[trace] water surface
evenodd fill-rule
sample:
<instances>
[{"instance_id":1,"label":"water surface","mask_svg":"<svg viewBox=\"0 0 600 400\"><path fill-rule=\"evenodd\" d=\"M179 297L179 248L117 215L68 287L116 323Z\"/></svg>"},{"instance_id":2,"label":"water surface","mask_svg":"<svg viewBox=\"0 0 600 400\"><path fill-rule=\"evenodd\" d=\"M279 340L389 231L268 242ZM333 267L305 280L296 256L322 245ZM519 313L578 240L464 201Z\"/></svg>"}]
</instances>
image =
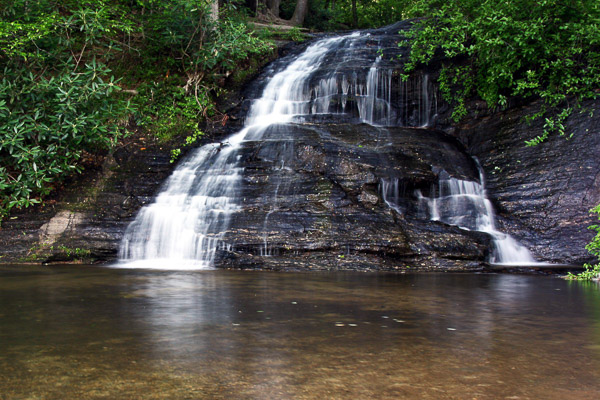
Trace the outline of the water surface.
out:
<instances>
[{"instance_id":1,"label":"water surface","mask_svg":"<svg viewBox=\"0 0 600 400\"><path fill-rule=\"evenodd\" d=\"M493 274L423 274L405 275L362 273L283 273L216 271L153 271L82 267L0 267L0 399L84 399L89 398L170 399L405 399L585 399L600 398L600 291L598 286L567 282L552 277Z\"/></svg>"}]
</instances>

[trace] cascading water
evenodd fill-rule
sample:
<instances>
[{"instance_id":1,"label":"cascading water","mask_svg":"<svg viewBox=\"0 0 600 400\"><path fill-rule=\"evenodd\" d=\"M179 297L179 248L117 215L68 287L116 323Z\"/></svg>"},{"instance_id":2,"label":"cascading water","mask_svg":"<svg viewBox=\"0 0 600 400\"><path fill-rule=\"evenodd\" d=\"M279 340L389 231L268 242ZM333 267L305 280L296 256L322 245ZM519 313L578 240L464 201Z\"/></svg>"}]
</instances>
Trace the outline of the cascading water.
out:
<instances>
[{"instance_id":1,"label":"cascading water","mask_svg":"<svg viewBox=\"0 0 600 400\"><path fill-rule=\"evenodd\" d=\"M362 121L372 124L378 122L388 126L392 124L391 94L392 70L378 68L381 61L381 55L375 61L369 70L364 88L357 85L357 102L360 117Z\"/></svg>"},{"instance_id":2,"label":"cascading water","mask_svg":"<svg viewBox=\"0 0 600 400\"><path fill-rule=\"evenodd\" d=\"M417 193L420 201L421 209L432 220L438 221L457 226L463 229L480 231L490 234L493 240L494 250L489 261L494 264L511 265L531 265L538 264L529 251L508 234L498 231L495 225L495 218L492 205L486 195L483 172L479 166L480 179L481 183L457 179L449 176L445 171L441 171L438 187L439 191L437 197L433 188L431 197L423 197L421 191Z\"/></svg>"},{"instance_id":3,"label":"cascading water","mask_svg":"<svg viewBox=\"0 0 600 400\"><path fill-rule=\"evenodd\" d=\"M383 199L387 206L393 209L400 214L404 214L399 205L401 197L405 193L401 193L400 187L400 183L398 178L394 178L390 179L380 179L380 193Z\"/></svg>"},{"instance_id":4,"label":"cascading water","mask_svg":"<svg viewBox=\"0 0 600 400\"><path fill-rule=\"evenodd\" d=\"M201 147L179 165L153 203L142 208L125 233L120 250L121 265L126 267L161 268L208 268L212 266L218 249L232 249L224 240L234 214L241 210L242 175L244 168L240 165L241 151L247 143L259 141L270 127L305 121L312 114L337 114L356 116L363 122L377 126L428 126L437 108L435 89L425 74L407 82L393 82L393 71L388 61L372 52L370 58L363 60L362 69L351 65L355 56L352 49L357 42L368 40L369 34L355 34L322 39L313 44L273 76L264 87L261 97L253 101L243 129L223 142ZM494 236L496 245L495 262L506 263L514 262L505 255L521 251L512 238L497 231L493 224L493 215L485 200L482 206L470 206L487 210L488 220L470 228L458 221L448 222L470 229L485 230ZM446 202L445 198L478 197L485 199L483 187L467 189L468 184L457 185L441 182L442 187L449 187L448 192L430 200L430 210L433 217L444 221L442 208L435 204ZM267 257L273 253L269 242L269 219L278 209L277 198L280 187L278 182L262 225L263 245L258 253ZM383 199L400 213L398 205L402 196L398 179L381 183ZM329 57L339 61L334 69L323 61ZM285 160L278 160L282 172L285 167ZM511 247L509 251L503 250L505 244ZM516 262L522 263L523 253Z\"/></svg>"},{"instance_id":5,"label":"cascading water","mask_svg":"<svg viewBox=\"0 0 600 400\"><path fill-rule=\"evenodd\" d=\"M381 57L377 57L370 68L365 78L359 77L356 70L350 73L342 72L336 69L320 80L314 90L315 99L311 110L311 114L327 114L331 113L344 114L356 112L361 121L372 124L389 126L394 124L395 113L392 107L392 68L380 68Z\"/></svg>"},{"instance_id":6,"label":"cascading water","mask_svg":"<svg viewBox=\"0 0 600 400\"><path fill-rule=\"evenodd\" d=\"M258 140L269 126L290 122L294 116L309 114L311 109L311 91L308 80L320 64L327 53L344 42L357 38L359 33L345 36L323 39L312 45L284 69L272 77L264 89L262 97L253 102L244 128L223 143L206 145L199 149L190 157L179 165L153 203L144 207L127 229L121 244L120 260L129 263L121 265L132 267L159 268L206 268L211 266L217 250L229 246L222 241L232 216L239 208L238 203L242 168L238 165L240 149L244 141Z\"/></svg>"},{"instance_id":7,"label":"cascading water","mask_svg":"<svg viewBox=\"0 0 600 400\"><path fill-rule=\"evenodd\" d=\"M421 88L419 92L421 95L421 100L419 103L419 120L420 126L426 127L431 125L433 120L437 117L437 92L434 86L429 79L429 74L425 73L420 77L421 83Z\"/></svg>"},{"instance_id":8,"label":"cascading water","mask_svg":"<svg viewBox=\"0 0 600 400\"><path fill-rule=\"evenodd\" d=\"M221 240L223 232L228 227L230 217L238 208L233 200L236 194L236 183L240 178L241 169L236 166L237 152L240 136L231 139L229 146L208 145L201 148L193 156L181 163L166 183L165 187L152 204L142 208L134 221L129 226L122 241L120 252L120 259L134 262L127 265L133 267L138 266L166 268L170 266L178 268L206 266L212 262L216 249L220 246L226 246Z\"/></svg>"},{"instance_id":9,"label":"cascading water","mask_svg":"<svg viewBox=\"0 0 600 400\"><path fill-rule=\"evenodd\" d=\"M383 126L412 126L417 127L430 126L437 113L437 89L426 73L412 76L405 81L394 75L397 65L393 55L388 58L381 55L367 61L371 63L370 68L356 67L352 61L354 57L363 57L358 53L353 53L353 42L343 52L334 56L339 60L335 66L324 73L318 74L316 82L312 82L314 99L312 103L311 114L338 114L355 115L361 121L372 125ZM375 50L380 48L378 43L368 43ZM365 40L369 35L367 34L356 40Z\"/></svg>"}]
</instances>

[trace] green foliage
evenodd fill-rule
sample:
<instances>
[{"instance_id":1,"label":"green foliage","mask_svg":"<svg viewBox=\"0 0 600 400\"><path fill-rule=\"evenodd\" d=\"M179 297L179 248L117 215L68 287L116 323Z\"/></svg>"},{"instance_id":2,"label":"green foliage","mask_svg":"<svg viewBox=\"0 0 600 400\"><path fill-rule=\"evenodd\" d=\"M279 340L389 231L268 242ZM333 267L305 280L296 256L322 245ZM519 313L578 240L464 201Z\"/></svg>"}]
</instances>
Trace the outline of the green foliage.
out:
<instances>
[{"instance_id":1,"label":"green foliage","mask_svg":"<svg viewBox=\"0 0 600 400\"><path fill-rule=\"evenodd\" d=\"M190 135L186 137L185 142L184 141L183 146L189 146L197 142L197 141L204 133L198 129L196 129L193 134ZM175 162L177 158L181 155L181 150L180 148L176 148L171 150L171 156L170 163L171 163Z\"/></svg>"},{"instance_id":2,"label":"green foliage","mask_svg":"<svg viewBox=\"0 0 600 400\"><path fill-rule=\"evenodd\" d=\"M138 123L156 135L160 141L165 142L184 137L183 145L188 146L204 134L198 128L199 121L204 118L213 118L217 113L212 95L221 93L222 80L232 75L241 74L249 66L248 58L266 55L274 50L272 43L251 33L248 27L238 16L225 9L218 22L202 19L198 9L189 10L186 23L181 20L185 15L185 7L182 13L176 14L179 22L177 34L172 26L172 21L164 15L151 21L154 30L170 32L161 51L156 45L152 48L155 53L143 55L146 61L167 50L171 53L168 59L180 61L169 65L175 72L164 71L165 65L157 60L149 66L146 74L156 79L151 84L145 83L138 87L139 95L136 101L140 108ZM181 154L181 149L176 148L171 151L173 162ZM189 27L187 32L181 30L182 25Z\"/></svg>"},{"instance_id":3,"label":"green foliage","mask_svg":"<svg viewBox=\"0 0 600 400\"><path fill-rule=\"evenodd\" d=\"M405 18L405 9L413 2L409 0L359 0L355 1L357 21L353 21L352 0L310 0L308 13L304 22L304 26L315 30L326 31L354 28L369 28L378 27L394 23ZM293 14L296 3L296 0L285 0L281 2L281 14L284 19L289 19Z\"/></svg>"},{"instance_id":4,"label":"green foliage","mask_svg":"<svg viewBox=\"0 0 600 400\"><path fill-rule=\"evenodd\" d=\"M596 236L592 240L586 247L589 253L598 258L598 263L594 265L590 264L584 264L585 271L576 275L569 273L566 278L573 280L585 280L598 279L600 276L600 225L593 225L587 228L596 231ZM600 205L599 205L589 211L592 213L598 214L600 221Z\"/></svg>"},{"instance_id":5,"label":"green foliage","mask_svg":"<svg viewBox=\"0 0 600 400\"><path fill-rule=\"evenodd\" d=\"M5 68L0 85L0 130L4 133L0 138L0 155L3 163L0 169L0 188L3 194L0 204L0 214L14 207L23 207L39 201L36 197L47 194L52 188L52 182L80 168L76 163L84 149L90 150L108 148L123 134L116 123L129 109L128 104L111 95L119 89L112 78L104 80L101 76L107 76L109 70L93 61L79 72L72 72L73 63L71 59L62 73L53 76L26 74Z\"/></svg>"},{"instance_id":6,"label":"green foliage","mask_svg":"<svg viewBox=\"0 0 600 400\"><path fill-rule=\"evenodd\" d=\"M66 55L76 59L78 64L83 58L90 58L100 55L110 55L119 50L118 44L111 35L115 32L131 32L133 24L124 10L119 1L95 0L85 1L85 6L76 0L66 0L59 3L52 0L4 0L0 10L0 48L4 61L9 60L37 61L52 66L64 62Z\"/></svg>"},{"instance_id":7,"label":"green foliage","mask_svg":"<svg viewBox=\"0 0 600 400\"><path fill-rule=\"evenodd\" d=\"M296 42L301 42L307 39L307 36L297 27L293 27L287 31L283 34L284 39L290 40Z\"/></svg>"},{"instance_id":8,"label":"green foliage","mask_svg":"<svg viewBox=\"0 0 600 400\"><path fill-rule=\"evenodd\" d=\"M284 26L282 27L276 26L272 27L267 27L260 29L257 33L258 37L265 41L278 40L282 40L298 42L302 42L308 39L308 35L302 32L301 28L295 27L290 27Z\"/></svg>"},{"instance_id":9,"label":"green foliage","mask_svg":"<svg viewBox=\"0 0 600 400\"><path fill-rule=\"evenodd\" d=\"M201 90L197 96L186 95L184 88L173 79L141 85L138 89L139 93L137 100L139 104L137 124L151 132L163 143L198 132L198 122L204 116L212 116L215 112L215 106L207 90Z\"/></svg>"},{"instance_id":10,"label":"green foliage","mask_svg":"<svg viewBox=\"0 0 600 400\"><path fill-rule=\"evenodd\" d=\"M570 280L576 280L587 281L597 279L600 274L600 263L595 265L587 264L584 265L585 271L577 274L574 274L570 272L565 276L565 279Z\"/></svg>"},{"instance_id":11,"label":"green foliage","mask_svg":"<svg viewBox=\"0 0 600 400\"><path fill-rule=\"evenodd\" d=\"M240 62L245 60L252 55L262 55L271 52L274 48L272 43L262 40L258 36L249 33L249 30L245 23L237 22L232 18L224 17L219 21L218 27L211 34L211 41L208 43L196 54L194 63L198 65L204 70L211 70L216 68L223 73L230 72L239 67Z\"/></svg>"},{"instance_id":12,"label":"green foliage","mask_svg":"<svg viewBox=\"0 0 600 400\"><path fill-rule=\"evenodd\" d=\"M337 10L338 19L341 23L350 27L363 28L367 28L378 27L388 25L396 22L405 19L405 10L411 2L410 0L356 0L357 16L357 23L355 27L352 19L352 1L335 2L335 6Z\"/></svg>"},{"instance_id":13,"label":"green foliage","mask_svg":"<svg viewBox=\"0 0 600 400\"><path fill-rule=\"evenodd\" d=\"M126 133L123 124L137 107L136 119L142 127L156 134L160 141L168 141L176 137L199 138L198 122L203 118L211 118L215 113L214 96L219 94L224 79L235 72L243 70L245 59L272 51L272 45L250 33L241 19L225 8L217 23L209 14L210 1L204 0L87 0L83 2L76 0L0 0L0 131L0 220L14 207L25 207L38 202L55 188L58 181L70 174L82 170L81 159L84 152L98 152L111 147ZM127 93L140 93L132 98L133 106L123 99L128 95L118 85L130 88Z\"/></svg>"},{"instance_id":14,"label":"green foliage","mask_svg":"<svg viewBox=\"0 0 600 400\"><path fill-rule=\"evenodd\" d=\"M87 249L77 248L70 248L63 245L60 245L56 248L60 251L65 254L67 258L74 259L80 259L78 260L88 259L91 255L91 251Z\"/></svg>"},{"instance_id":15,"label":"green foliage","mask_svg":"<svg viewBox=\"0 0 600 400\"><path fill-rule=\"evenodd\" d=\"M544 101L543 109L533 117L543 117L545 121L544 134L529 141L529 145L539 144L551 133L565 134L564 121L574 108L580 107L581 100L598 98L600 83L600 3L596 0L581 0L570 2L555 0L486 1L429 0L416 0L410 10L410 15L425 17L414 24L416 29L412 32L411 55L405 72L413 71L419 64L430 62L437 53L454 61L445 63L440 83L443 87L444 98L455 105L453 117L458 120L465 114L464 101L468 96L477 95L487 102L489 108L505 107L509 96L540 98Z\"/></svg>"},{"instance_id":16,"label":"green foliage","mask_svg":"<svg viewBox=\"0 0 600 400\"><path fill-rule=\"evenodd\" d=\"M118 124L131 110L129 104L118 97L119 86L106 65L96 60L93 52L85 50L102 47L100 36L102 31L114 27L110 23L104 24L100 11L77 9L70 15L60 14L49 1L28 2L15 1L1 10L0 41L2 79L0 83L0 130L4 133L0 138L0 189L3 195L0 199L0 220L13 207L26 207L37 202L52 190L56 181L73 172L82 170L78 162L84 151L95 151L108 148L116 142L123 133Z\"/></svg>"}]
</instances>

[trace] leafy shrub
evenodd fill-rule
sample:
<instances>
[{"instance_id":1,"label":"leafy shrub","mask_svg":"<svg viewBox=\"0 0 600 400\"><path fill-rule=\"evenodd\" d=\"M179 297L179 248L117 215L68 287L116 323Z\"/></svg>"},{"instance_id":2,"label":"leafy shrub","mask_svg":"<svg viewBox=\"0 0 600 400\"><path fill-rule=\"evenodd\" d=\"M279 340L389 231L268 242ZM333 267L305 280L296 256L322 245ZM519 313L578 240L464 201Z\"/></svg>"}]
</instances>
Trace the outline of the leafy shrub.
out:
<instances>
[{"instance_id":1,"label":"leafy shrub","mask_svg":"<svg viewBox=\"0 0 600 400\"><path fill-rule=\"evenodd\" d=\"M311 0L308 5L309 9L303 24L305 27L321 31L327 31L354 28L372 28L392 24L405 18L405 11L407 6L411 4L411 0L362 0L358 1L346 0ZM282 19L290 19L294 12L296 4L296 0L283 0L280 7ZM353 2L356 9L356 21L354 20L353 9Z\"/></svg>"},{"instance_id":2,"label":"leafy shrub","mask_svg":"<svg viewBox=\"0 0 600 400\"><path fill-rule=\"evenodd\" d=\"M186 95L183 85L170 79L160 82L145 83L138 88L139 94L136 100L138 107L136 114L136 121L139 126L143 127L157 137L160 142L167 142L194 133L198 128L198 123L203 116L211 116L215 111L214 104L207 90L197 94L198 102L195 96Z\"/></svg>"},{"instance_id":3,"label":"leafy shrub","mask_svg":"<svg viewBox=\"0 0 600 400\"><path fill-rule=\"evenodd\" d=\"M70 60L62 73L49 76L43 73L37 76L31 72L24 74L20 71L5 68L0 85L0 131L4 132L0 137L0 156L2 163L0 169L0 189L3 195L0 201L0 213L5 213L13 207L23 207L39 201L38 197L48 194L52 188L52 183L68 174L81 170L77 163L84 150L107 149L123 134L117 123L130 109L127 103L112 95L119 88L106 67L93 61L78 72L73 72L74 61Z\"/></svg>"},{"instance_id":4,"label":"leafy shrub","mask_svg":"<svg viewBox=\"0 0 600 400\"><path fill-rule=\"evenodd\" d=\"M585 280L598 279L600 276L600 225L593 225L588 228L595 231L596 231L596 235L591 242L586 245L586 249L587 249L589 253L598 258L598 263L594 265L590 264L584 264L585 271L576 275L569 273L566 278L573 280ZM600 205L599 205L589 211L592 213L598 214L600 221Z\"/></svg>"},{"instance_id":5,"label":"leafy shrub","mask_svg":"<svg viewBox=\"0 0 600 400\"><path fill-rule=\"evenodd\" d=\"M557 0L534 0L491 2L480 2L452 0L416 0L411 9L412 16L425 16L422 20L416 22L412 37L410 59L406 66L407 73L420 64L430 62L438 52L455 62L446 62L440 82L445 98L456 106L453 117L458 120L465 114L464 101L468 96L477 95L487 102L489 107L505 107L509 96L540 98L545 102L541 111L530 118L545 118L544 134L529 141L530 145L542 143L552 131L565 135L564 121L574 108L579 107L582 100L598 98L600 83L600 3L595 0L568 2Z\"/></svg>"},{"instance_id":6,"label":"leafy shrub","mask_svg":"<svg viewBox=\"0 0 600 400\"><path fill-rule=\"evenodd\" d=\"M139 0L132 2L117 0L90 0L83 2L72 0L16 0L0 2L0 132L0 219L14 207L26 207L37 202L56 187L56 182L69 174L82 171L80 160L84 152L95 152L110 148L126 133L121 123L137 107L138 121L165 142L177 136L196 138L202 134L198 129L199 119L209 117L215 112L213 96L219 93L222 79L240 68L245 58L272 50L271 44L252 35L242 21L229 17L227 9L217 23L209 15L209 3L203 0ZM140 94L132 99L134 106L123 100L123 95L117 83L136 89L127 91Z\"/></svg>"},{"instance_id":7,"label":"leafy shrub","mask_svg":"<svg viewBox=\"0 0 600 400\"><path fill-rule=\"evenodd\" d=\"M110 41L104 40L105 32L115 28L103 7L93 8L74 7L71 13L63 12L52 2L46 0L32 1L16 0L0 10L0 69L2 73L0 84L0 156L0 189L2 193L0 200L0 219L13 207L26 207L37 202L52 190L56 182L68 174L82 170L78 162L83 152L109 148L123 133L118 124L131 110L129 104L118 97L119 86L106 65L96 60L95 55L101 54L110 59L112 50Z\"/></svg>"},{"instance_id":8,"label":"leafy shrub","mask_svg":"<svg viewBox=\"0 0 600 400\"><path fill-rule=\"evenodd\" d=\"M217 112L213 97L223 92L220 86L223 80L233 74L243 73L248 58L267 54L275 49L270 41L264 40L250 32L246 24L239 19L237 15L231 15L225 10L219 22L209 21L197 22L193 32L205 31L203 35L189 34L186 48L173 58L182 60L178 75L143 84L139 88L140 95L136 100L140 109L140 123L155 134L162 141L169 141L179 137L186 137L182 142L184 146L192 145L203 134L198 127L199 121L204 118L212 118ZM172 150L172 162L182 152L178 147Z\"/></svg>"}]
</instances>

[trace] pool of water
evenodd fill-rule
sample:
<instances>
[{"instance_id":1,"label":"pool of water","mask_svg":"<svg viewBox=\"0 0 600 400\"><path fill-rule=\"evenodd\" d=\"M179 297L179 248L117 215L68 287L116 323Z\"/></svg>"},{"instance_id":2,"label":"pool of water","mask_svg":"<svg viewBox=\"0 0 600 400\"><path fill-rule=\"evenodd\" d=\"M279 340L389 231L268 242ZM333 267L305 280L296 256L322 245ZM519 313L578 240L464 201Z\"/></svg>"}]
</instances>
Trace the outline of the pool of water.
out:
<instances>
[{"instance_id":1,"label":"pool of water","mask_svg":"<svg viewBox=\"0 0 600 400\"><path fill-rule=\"evenodd\" d=\"M475 399L600 399L600 290L598 285L567 282L553 277L488 274L285 273L223 271L160 271L126 270L87 266L51 267L0 267L0 399L84 399L89 398L166 399Z\"/></svg>"}]
</instances>

